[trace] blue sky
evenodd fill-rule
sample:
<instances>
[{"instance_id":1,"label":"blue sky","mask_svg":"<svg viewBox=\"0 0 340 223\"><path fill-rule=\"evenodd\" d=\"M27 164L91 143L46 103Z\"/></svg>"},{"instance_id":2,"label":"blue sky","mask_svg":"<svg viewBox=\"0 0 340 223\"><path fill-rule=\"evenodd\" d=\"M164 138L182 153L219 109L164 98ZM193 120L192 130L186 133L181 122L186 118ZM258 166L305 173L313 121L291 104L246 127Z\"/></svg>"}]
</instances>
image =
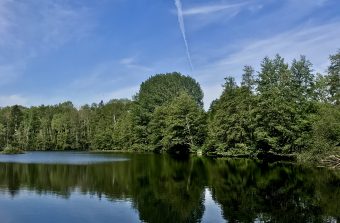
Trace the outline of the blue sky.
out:
<instances>
[{"instance_id":1,"label":"blue sky","mask_svg":"<svg viewBox=\"0 0 340 223\"><path fill-rule=\"evenodd\" d=\"M0 0L0 106L18 104L27 105L53 104L68 100L73 101L75 105L109 100L113 98L131 98L138 90L139 84L153 74L176 71L190 75L200 82L205 94L205 106L220 95L225 76L230 75L239 80L244 65L253 65L256 69L263 57L280 54L290 61L302 54L307 56L313 64L315 72L324 72L328 64L328 56L340 48L340 0L250 0L246 1L220 0L59 0Z\"/></svg>"}]
</instances>

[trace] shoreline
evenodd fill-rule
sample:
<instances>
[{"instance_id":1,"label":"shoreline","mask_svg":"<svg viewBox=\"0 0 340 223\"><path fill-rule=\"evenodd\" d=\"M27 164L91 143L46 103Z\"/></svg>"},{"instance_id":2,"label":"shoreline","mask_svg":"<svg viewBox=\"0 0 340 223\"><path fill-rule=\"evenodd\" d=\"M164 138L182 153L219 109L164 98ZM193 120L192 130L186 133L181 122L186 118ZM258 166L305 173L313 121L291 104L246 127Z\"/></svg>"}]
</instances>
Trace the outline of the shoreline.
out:
<instances>
[{"instance_id":1,"label":"shoreline","mask_svg":"<svg viewBox=\"0 0 340 223\"><path fill-rule=\"evenodd\" d=\"M184 154L172 154L164 152L160 152L158 153L150 151L121 150L109 149L111 150L23 150L19 153L6 153L3 151L0 152L0 155L18 155L23 154L26 152L77 152L100 153L115 153L138 154L166 154L175 156L180 157L190 156L199 157L203 157L217 159L251 159L263 161L268 162L292 162L298 164L313 165L317 165L318 167L327 168L340 169L340 164L334 168L331 166L325 166L323 161L329 157L335 155L333 154L325 155L321 156L320 154L320 159L315 160L311 160L303 158L306 154L277 154L272 152L262 153L235 154L225 153L212 152L204 153L200 153L201 150ZM335 156L337 156L336 152Z\"/></svg>"}]
</instances>

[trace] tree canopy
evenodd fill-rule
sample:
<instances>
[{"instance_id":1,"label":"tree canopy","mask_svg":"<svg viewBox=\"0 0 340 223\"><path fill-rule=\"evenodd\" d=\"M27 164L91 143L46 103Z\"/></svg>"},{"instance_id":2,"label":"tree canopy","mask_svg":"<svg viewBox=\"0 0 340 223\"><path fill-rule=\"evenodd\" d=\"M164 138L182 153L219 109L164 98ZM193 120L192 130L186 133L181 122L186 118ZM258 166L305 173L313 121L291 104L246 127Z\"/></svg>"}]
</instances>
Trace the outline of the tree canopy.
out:
<instances>
[{"instance_id":1,"label":"tree canopy","mask_svg":"<svg viewBox=\"0 0 340 223\"><path fill-rule=\"evenodd\" d=\"M339 149L340 139L339 95L340 89L340 50L335 54L330 56L330 64L326 74L314 73L311 63L304 55L288 64L279 54L273 58L265 57L257 73L251 66L244 66L242 78L238 83L230 76L225 78L222 95L212 103L209 110L205 112L203 108L203 92L198 82L191 77L176 72L172 73L154 75L141 84L138 92L132 100L122 99L114 99L108 102L82 106L77 109L70 101L50 106L43 105L28 108L17 105L0 108L0 149L10 146L25 150L125 150L165 152L192 152L203 149L207 153L215 153L228 155L248 155L260 153L294 154L308 153L316 157Z\"/></svg>"}]
</instances>

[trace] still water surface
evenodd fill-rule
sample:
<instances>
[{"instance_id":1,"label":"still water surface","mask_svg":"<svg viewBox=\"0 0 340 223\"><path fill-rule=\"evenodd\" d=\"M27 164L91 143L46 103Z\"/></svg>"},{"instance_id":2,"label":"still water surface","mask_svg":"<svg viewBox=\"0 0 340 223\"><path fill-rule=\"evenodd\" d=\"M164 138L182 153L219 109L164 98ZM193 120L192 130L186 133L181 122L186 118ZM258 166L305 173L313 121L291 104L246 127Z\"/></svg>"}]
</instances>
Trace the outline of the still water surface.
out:
<instances>
[{"instance_id":1,"label":"still water surface","mask_svg":"<svg viewBox=\"0 0 340 223\"><path fill-rule=\"evenodd\" d=\"M267 163L244 159L230 160L216 160L207 158L195 157L180 160L166 155L144 154L127 154L60 152L31 152L21 155L0 155L0 221L5 223L30 222L138 222L238 222L340 222L340 172L288 163Z\"/></svg>"}]
</instances>

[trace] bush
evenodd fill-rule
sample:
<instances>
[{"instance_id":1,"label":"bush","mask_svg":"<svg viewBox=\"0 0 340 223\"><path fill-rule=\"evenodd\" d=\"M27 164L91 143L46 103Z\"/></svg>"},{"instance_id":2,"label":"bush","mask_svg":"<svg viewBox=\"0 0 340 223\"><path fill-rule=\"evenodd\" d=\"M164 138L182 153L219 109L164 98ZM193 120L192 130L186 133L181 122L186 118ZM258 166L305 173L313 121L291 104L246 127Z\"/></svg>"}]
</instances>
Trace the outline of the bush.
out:
<instances>
[{"instance_id":1,"label":"bush","mask_svg":"<svg viewBox=\"0 0 340 223\"><path fill-rule=\"evenodd\" d=\"M319 106L317 118L313 124L311 146L311 148L301 153L298 157L300 161L306 160L313 161L319 161L331 155L340 154L340 110L339 106L328 104L321 104Z\"/></svg>"},{"instance_id":2,"label":"bush","mask_svg":"<svg viewBox=\"0 0 340 223\"><path fill-rule=\"evenodd\" d=\"M21 150L16 148L14 148L10 145L6 146L2 152L4 154L20 154L25 153Z\"/></svg>"}]
</instances>

